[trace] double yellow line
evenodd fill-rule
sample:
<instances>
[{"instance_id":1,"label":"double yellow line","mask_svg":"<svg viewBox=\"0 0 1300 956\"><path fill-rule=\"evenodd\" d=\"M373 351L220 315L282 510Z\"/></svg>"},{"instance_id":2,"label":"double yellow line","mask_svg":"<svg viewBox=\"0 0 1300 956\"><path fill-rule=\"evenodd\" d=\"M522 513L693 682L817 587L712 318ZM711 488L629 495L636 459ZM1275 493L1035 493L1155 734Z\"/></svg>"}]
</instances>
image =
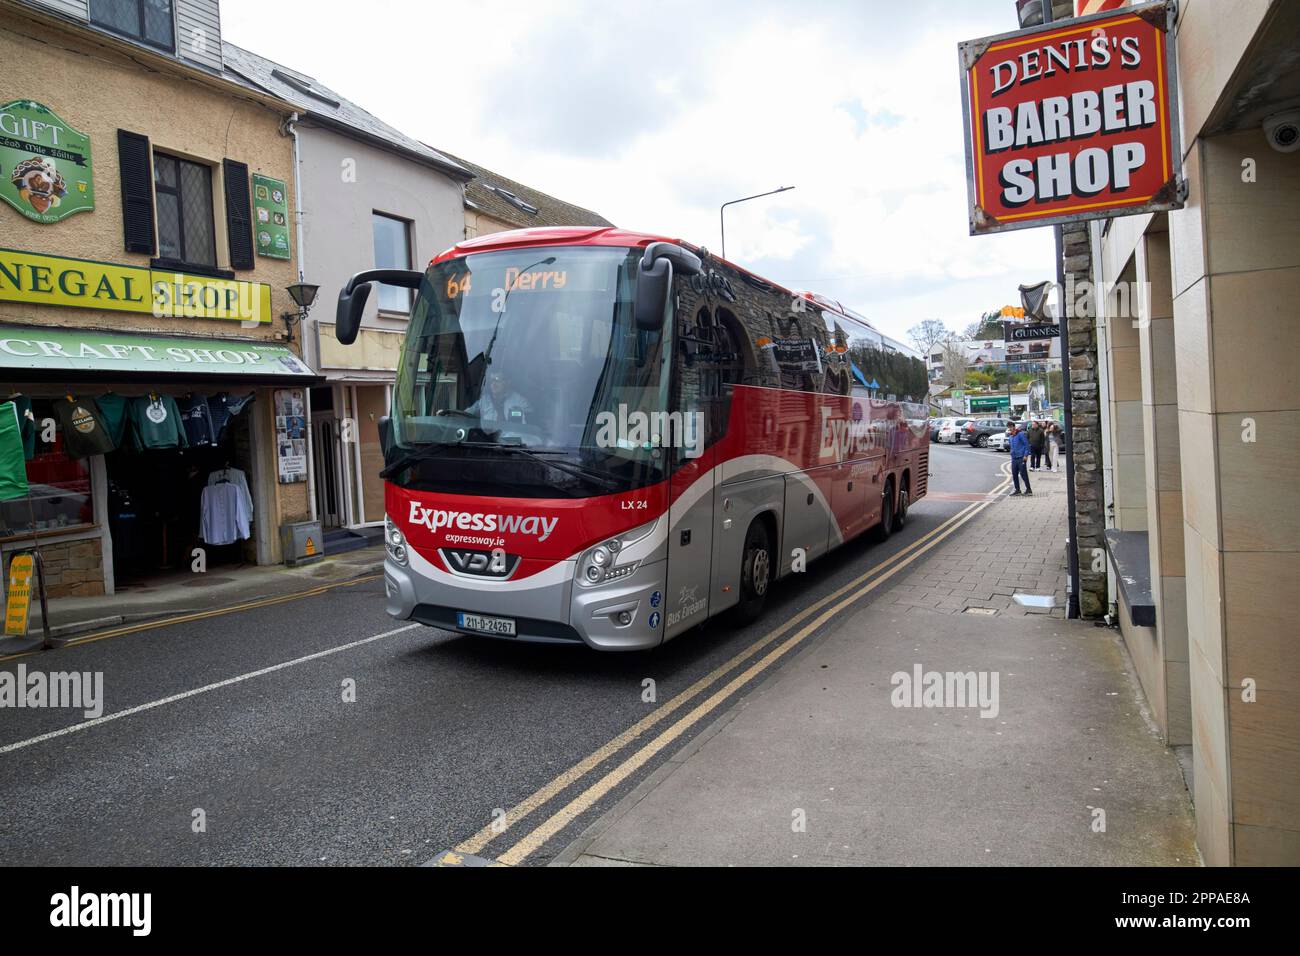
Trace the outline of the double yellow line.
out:
<instances>
[{"instance_id":1,"label":"double yellow line","mask_svg":"<svg viewBox=\"0 0 1300 956\"><path fill-rule=\"evenodd\" d=\"M714 711L730 697L817 631L820 627L945 540L991 504L1010 482L1006 478L990 492L989 500L971 504L910 545L803 610L540 788L506 813L456 846L455 853L476 855L506 831L584 777L737 668L766 650L764 654L546 819L497 858L498 863L512 866L522 862L639 768Z\"/></svg>"}]
</instances>

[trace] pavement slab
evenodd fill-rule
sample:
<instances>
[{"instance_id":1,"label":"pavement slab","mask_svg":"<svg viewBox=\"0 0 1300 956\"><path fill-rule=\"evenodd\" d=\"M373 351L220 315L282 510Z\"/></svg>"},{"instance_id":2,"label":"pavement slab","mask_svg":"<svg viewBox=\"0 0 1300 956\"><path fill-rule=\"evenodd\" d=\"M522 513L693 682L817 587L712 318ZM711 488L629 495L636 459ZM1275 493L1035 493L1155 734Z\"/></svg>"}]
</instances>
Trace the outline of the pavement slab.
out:
<instances>
[{"instance_id":1,"label":"pavement slab","mask_svg":"<svg viewBox=\"0 0 1300 956\"><path fill-rule=\"evenodd\" d=\"M1001 499L875 602L831 624L826 634L684 748L559 855L555 863L575 865L1199 865L1191 801L1175 754L1162 744L1118 631L1065 618L1065 495L1052 475L1034 476L1040 490L1031 498ZM974 675L990 693L997 675L996 715L992 706L895 706L899 684L925 680L930 672ZM1052 596L1054 608L1022 607L1015 594Z\"/></svg>"},{"instance_id":2,"label":"pavement slab","mask_svg":"<svg viewBox=\"0 0 1300 956\"><path fill-rule=\"evenodd\" d=\"M1181 770L1142 712L1144 704L1118 635L1107 629L1045 617L971 618L878 604L851 617L748 698L581 837L558 861L586 865L636 864L649 865L1198 865L1194 821ZM892 705L894 673L910 674L918 663L926 671L983 671L999 673L998 714L985 719L975 708L902 708ZM1097 833L1095 807L1104 811L1105 831Z\"/></svg>"}]
</instances>

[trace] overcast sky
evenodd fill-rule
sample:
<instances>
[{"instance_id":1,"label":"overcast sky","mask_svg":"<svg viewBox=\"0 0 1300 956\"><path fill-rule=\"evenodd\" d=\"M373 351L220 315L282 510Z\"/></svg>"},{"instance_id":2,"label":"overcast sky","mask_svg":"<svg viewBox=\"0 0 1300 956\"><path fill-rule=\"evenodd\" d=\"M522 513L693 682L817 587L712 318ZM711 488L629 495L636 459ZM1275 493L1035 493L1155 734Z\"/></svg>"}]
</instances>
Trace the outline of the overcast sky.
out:
<instances>
[{"instance_id":1,"label":"overcast sky","mask_svg":"<svg viewBox=\"0 0 1300 956\"><path fill-rule=\"evenodd\" d=\"M939 318L960 330L989 308L1018 303L1017 285L1055 277L1051 229L969 238L956 47L959 41L1015 29L1014 0L670 0L653 4L596 0L476 0L472 3L298 0L222 0L224 38L308 74L406 133L575 204L595 210L622 227L674 236L718 250L720 203L789 184L797 189L727 210L727 257L788 286L836 297L897 337L923 318Z\"/></svg>"}]
</instances>

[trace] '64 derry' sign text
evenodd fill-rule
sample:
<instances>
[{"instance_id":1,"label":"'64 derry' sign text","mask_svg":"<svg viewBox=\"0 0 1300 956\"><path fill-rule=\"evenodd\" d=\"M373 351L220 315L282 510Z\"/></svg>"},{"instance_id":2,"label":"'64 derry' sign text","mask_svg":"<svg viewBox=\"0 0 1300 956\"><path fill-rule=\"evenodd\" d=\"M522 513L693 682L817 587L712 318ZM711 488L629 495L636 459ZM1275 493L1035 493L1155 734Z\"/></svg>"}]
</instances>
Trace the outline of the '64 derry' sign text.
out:
<instances>
[{"instance_id":1,"label":"'64 derry' sign text","mask_svg":"<svg viewBox=\"0 0 1300 956\"><path fill-rule=\"evenodd\" d=\"M53 223L77 212L93 210L94 206L94 187L90 140L67 124L45 105L29 100L15 100L0 106L0 198L26 217L40 223Z\"/></svg>"}]
</instances>

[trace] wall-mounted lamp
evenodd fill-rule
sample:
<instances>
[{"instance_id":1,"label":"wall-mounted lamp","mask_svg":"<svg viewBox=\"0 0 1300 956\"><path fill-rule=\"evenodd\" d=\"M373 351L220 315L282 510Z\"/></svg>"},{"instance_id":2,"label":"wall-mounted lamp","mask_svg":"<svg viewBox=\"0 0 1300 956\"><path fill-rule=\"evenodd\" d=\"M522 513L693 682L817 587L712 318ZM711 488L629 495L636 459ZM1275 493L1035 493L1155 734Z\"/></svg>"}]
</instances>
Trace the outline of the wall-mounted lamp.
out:
<instances>
[{"instance_id":1,"label":"wall-mounted lamp","mask_svg":"<svg viewBox=\"0 0 1300 956\"><path fill-rule=\"evenodd\" d=\"M314 302L319 289L318 285L303 283L297 283L290 286L286 290L298 308L297 314L289 313L282 314L281 319L285 323L288 341L292 342L294 338L293 327L301 322L307 317Z\"/></svg>"}]
</instances>

